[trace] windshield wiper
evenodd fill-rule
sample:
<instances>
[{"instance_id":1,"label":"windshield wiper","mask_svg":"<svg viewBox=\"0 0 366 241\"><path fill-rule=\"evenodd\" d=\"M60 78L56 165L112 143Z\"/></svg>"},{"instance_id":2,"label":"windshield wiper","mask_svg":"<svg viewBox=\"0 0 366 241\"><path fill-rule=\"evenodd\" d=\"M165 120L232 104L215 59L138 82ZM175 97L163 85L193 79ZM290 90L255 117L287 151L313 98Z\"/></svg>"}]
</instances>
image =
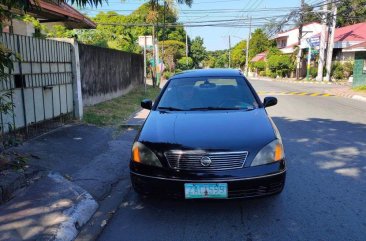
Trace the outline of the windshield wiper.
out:
<instances>
[{"instance_id":1,"label":"windshield wiper","mask_svg":"<svg viewBox=\"0 0 366 241\"><path fill-rule=\"evenodd\" d=\"M185 110L173 107L158 107L159 110L163 110L174 111L183 111Z\"/></svg>"},{"instance_id":2,"label":"windshield wiper","mask_svg":"<svg viewBox=\"0 0 366 241\"><path fill-rule=\"evenodd\" d=\"M191 111L207 110L243 110L242 108L232 107L197 107L199 108L194 108L188 109Z\"/></svg>"}]
</instances>

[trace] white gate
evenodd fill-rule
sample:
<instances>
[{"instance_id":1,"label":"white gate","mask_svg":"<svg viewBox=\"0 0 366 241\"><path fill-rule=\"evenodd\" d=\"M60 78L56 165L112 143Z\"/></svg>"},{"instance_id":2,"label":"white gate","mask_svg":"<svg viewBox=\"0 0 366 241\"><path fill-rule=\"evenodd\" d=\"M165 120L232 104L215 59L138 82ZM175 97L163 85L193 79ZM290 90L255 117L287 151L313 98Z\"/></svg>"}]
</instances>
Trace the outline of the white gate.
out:
<instances>
[{"instance_id":1,"label":"white gate","mask_svg":"<svg viewBox=\"0 0 366 241\"><path fill-rule=\"evenodd\" d=\"M68 43L11 34L0 33L0 41L8 48L19 55L20 59L14 58L14 69L9 77L5 80L1 80L0 87L0 91L13 90L11 100L14 104L13 113L5 115L1 112L1 131L3 135L13 130L23 130L26 136L32 135L33 132L40 132L36 129L44 128L46 123L62 123L65 119L69 119L73 112L73 87L72 64L72 45Z\"/></svg>"}]
</instances>

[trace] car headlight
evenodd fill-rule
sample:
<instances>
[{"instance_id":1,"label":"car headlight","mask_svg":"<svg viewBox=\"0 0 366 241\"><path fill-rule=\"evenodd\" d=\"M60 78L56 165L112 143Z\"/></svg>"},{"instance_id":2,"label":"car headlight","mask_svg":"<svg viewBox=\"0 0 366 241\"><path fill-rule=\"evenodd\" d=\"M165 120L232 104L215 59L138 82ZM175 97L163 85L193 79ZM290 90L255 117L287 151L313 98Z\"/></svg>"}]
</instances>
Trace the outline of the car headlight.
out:
<instances>
[{"instance_id":1,"label":"car headlight","mask_svg":"<svg viewBox=\"0 0 366 241\"><path fill-rule=\"evenodd\" d=\"M162 167L161 163L158 158L151 150L141 143L139 142L135 142L132 148L132 160L135 162L140 163L146 165L161 167Z\"/></svg>"},{"instance_id":2,"label":"car headlight","mask_svg":"<svg viewBox=\"0 0 366 241\"><path fill-rule=\"evenodd\" d=\"M284 149L281 140L277 139L267 145L259 151L252 163L251 166L256 166L263 165L279 161L283 159L284 159Z\"/></svg>"}]
</instances>

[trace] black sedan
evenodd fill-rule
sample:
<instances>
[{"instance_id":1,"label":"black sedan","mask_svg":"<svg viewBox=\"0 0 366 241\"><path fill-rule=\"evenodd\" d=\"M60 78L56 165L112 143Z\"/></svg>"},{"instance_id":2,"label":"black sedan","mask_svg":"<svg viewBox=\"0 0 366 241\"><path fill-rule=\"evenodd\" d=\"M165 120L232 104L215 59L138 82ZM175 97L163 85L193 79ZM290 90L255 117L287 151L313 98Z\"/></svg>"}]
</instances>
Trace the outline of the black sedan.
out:
<instances>
[{"instance_id":1,"label":"black sedan","mask_svg":"<svg viewBox=\"0 0 366 241\"><path fill-rule=\"evenodd\" d=\"M154 103L150 100L144 100L140 105L151 111L142 128L137 136L133 145L130 166L130 171L133 187L138 194L180 197L188 199L222 199L256 197L280 193L283 189L286 175L285 154L280 134L274 123L267 114L265 108L277 104L277 99L273 97L266 97L262 103L252 86L239 70L212 69L210 70L195 70L181 73L176 75L169 80Z\"/></svg>"}]
</instances>

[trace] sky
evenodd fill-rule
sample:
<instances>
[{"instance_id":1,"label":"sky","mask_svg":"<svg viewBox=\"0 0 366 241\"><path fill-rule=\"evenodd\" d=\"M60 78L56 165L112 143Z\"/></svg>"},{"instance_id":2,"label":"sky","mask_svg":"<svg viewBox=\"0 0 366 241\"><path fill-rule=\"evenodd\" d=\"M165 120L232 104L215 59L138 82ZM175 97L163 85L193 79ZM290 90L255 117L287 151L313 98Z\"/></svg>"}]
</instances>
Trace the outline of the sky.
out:
<instances>
[{"instance_id":1,"label":"sky","mask_svg":"<svg viewBox=\"0 0 366 241\"><path fill-rule=\"evenodd\" d=\"M227 26L223 27L219 26L202 26L196 27L190 26L185 28L191 38L201 36L204 40L207 50L214 50L227 49L229 45L229 37L230 35L232 47L238 42L248 37L249 31L249 19L252 18L252 32L275 15L279 19L283 19L292 9L300 7L300 0L194 0L191 7L183 5L177 5L177 8L180 22L187 23L191 25L197 25L218 24L215 21L225 20ZM109 0L107 4L105 3L97 8L89 8L81 10L91 16L95 16L100 11L107 11L111 10L116 11L121 14L127 15L147 1L141 0ZM312 4L320 2L315 0L308 0L307 3Z\"/></svg>"}]
</instances>

